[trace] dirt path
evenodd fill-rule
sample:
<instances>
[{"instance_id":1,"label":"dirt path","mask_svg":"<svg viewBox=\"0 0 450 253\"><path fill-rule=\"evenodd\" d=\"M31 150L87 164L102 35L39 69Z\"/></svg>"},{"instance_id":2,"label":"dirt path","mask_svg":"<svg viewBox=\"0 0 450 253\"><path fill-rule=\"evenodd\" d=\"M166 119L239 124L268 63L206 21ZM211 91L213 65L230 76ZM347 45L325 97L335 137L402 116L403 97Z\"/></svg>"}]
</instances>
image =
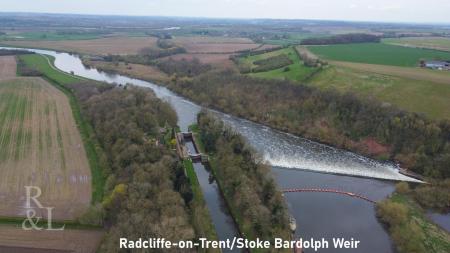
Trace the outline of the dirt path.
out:
<instances>
[{"instance_id":1,"label":"dirt path","mask_svg":"<svg viewBox=\"0 0 450 253\"><path fill-rule=\"evenodd\" d=\"M12 78L16 77L16 70L17 66L15 56L0 56L0 80L3 80Z\"/></svg>"}]
</instances>

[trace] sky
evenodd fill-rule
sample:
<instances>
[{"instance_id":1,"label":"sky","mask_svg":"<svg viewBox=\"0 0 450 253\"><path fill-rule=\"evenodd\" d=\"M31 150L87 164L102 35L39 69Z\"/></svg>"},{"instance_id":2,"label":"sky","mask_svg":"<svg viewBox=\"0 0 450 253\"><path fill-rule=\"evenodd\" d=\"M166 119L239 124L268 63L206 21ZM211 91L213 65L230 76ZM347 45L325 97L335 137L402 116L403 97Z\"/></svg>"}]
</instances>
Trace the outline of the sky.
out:
<instances>
[{"instance_id":1,"label":"sky","mask_svg":"<svg viewBox=\"0 0 450 253\"><path fill-rule=\"evenodd\" d=\"M313 19L336 20L400 22L431 23L450 23L450 0L0 0L0 12L35 12L116 15L157 16L209 17L224 18L263 18L286 19Z\"/></svg>"}]
</instances>

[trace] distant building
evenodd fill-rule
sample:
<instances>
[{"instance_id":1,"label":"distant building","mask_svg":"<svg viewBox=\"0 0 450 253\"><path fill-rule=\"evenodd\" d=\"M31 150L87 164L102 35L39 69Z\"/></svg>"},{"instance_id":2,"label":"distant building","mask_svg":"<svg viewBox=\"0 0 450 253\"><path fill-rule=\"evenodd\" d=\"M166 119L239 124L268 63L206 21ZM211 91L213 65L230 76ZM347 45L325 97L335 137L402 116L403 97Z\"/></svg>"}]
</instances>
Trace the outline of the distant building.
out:
<instances>
[{"instance_id":1,"label":"distant building","mask_svg":"<svg viewBox=\"0 0 450 253\"><path fill-rule=\"evenodd\" d=\"M422 67L433 69L446 70L450 70L450 61L422 61L421 64Z\"/></svg>"}]
</instances>

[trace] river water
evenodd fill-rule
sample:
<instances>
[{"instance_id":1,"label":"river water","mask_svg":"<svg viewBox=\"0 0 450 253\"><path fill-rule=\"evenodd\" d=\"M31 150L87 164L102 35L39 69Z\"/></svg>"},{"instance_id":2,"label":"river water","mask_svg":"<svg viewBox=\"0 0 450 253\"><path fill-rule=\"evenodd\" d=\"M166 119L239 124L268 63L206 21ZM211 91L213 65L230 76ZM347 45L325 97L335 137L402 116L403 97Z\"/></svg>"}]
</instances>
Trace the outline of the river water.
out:
<instances>
[{"instance_id":1,"label":"river water","mask_svg":"<svg viewBox=\"0 0 450 253\"><path fill-rule=\"evenodd\" d=\"M368 197L373 200L381 200L390 194L394 189L394 180L417 181L399 174L397 167L391 163L383 163L349 152L334 148L271 129L265 126L218 112L212 111L227 124L243 135L256 150L260 152L264 159L272 164L273 174L280 188L325 188L349 191ZM308 241L311 237L317 240L324 238L329 240L333 237L360 240L359 248L342 250L336 249L321 250L318 252L339 252L388 253L393 252L392 245L387 233L376 219L374 205L356 198L329 193L287 193L286 198L290 211L297 221L297 228L296 236ZM196 116L201 107L175 94L166 88L149 82L120 75L109 74L85 67L78 56L46 50L28 49L35 52L55 57L55 66L65 72L72 72L76 75L95 80L119 84L131 84L152 89L158 97L169 102L177 112L179 120L178 124L183 131L187 130L188 126L196 121ZM207 173L196 166L202 188L211 213L217 213L220 200L216 186L206 187L205 180ZM221 221L213 216L216 228L221 227L226 227L227 219ZM220 239L229 237L234 233L229 231L225 232L218 230ZM314 252L312 249L304 252Z\"/></svg>"}]
</instances>

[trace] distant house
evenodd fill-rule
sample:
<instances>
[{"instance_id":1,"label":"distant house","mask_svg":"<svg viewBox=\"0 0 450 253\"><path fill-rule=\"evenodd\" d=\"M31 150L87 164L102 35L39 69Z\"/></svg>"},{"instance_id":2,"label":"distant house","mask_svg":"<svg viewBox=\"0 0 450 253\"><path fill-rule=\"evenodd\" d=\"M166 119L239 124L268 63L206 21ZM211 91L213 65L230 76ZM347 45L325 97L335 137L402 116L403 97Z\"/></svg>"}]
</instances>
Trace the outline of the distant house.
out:
<instances>
[{"instance_id":1,"label":"distant house","mask_svg":"<svg viewBox=\"0 0 450 253\"><path fill-rule=\"evenodd\" d=\"M433 69L446 70L450 70L450 61L422 61L421 64L422 67Z\"/></svg>"}]
</instances>

